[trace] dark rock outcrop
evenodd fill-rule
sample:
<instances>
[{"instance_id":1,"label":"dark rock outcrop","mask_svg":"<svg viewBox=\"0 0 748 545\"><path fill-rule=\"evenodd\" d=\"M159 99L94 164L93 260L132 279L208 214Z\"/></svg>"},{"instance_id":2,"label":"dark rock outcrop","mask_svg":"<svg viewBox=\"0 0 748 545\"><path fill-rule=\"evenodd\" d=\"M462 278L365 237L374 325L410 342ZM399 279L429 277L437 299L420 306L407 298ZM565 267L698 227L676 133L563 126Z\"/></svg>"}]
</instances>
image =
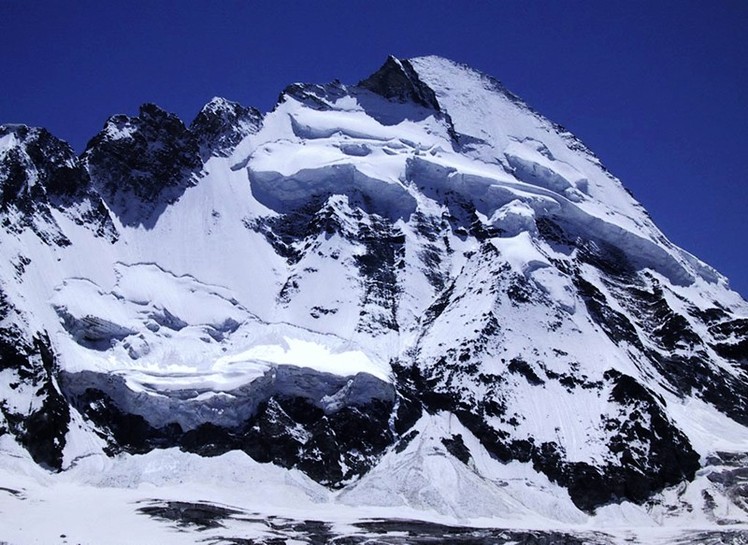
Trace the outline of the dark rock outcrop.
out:
<instances>
[{"instance_id":1,"label":"dark rock outcrop","mask_svg":"<svg viewBox=\"0 0 748 545\"><path fill-rule=\"evenodd\" d=\"M204 162L211 156L228 156L243 138L258 131L262 122L262 114L254 108L242 106L238 103L215 97L204 106L189 126L190 131L194 134L200 149L201 156Z\"/></svg>"},{"instance_id":2,"label":"dark rock outcrop","mask_svg":"<svg viewBox=\"0 0 748 545\"><path fill-rule=\"evenodd\" d=\"M152 226L167 206L177 200L187 187L194 184L194 177L202 168L199 143L194 134L175 116L152 104L143 104L137 117L122 115L113 116L107 121L103 130L89 142L82 159L90 174L94 185L112 212L126 225L137 225Z\"/></svg>"},{"instance_id":3,"label":"dark rock outcrop","mask_svg":"<svg viewBox=\"0 0 748 545\"><path fill-rule=\"evenodd\" d=\"M88 173L70 146L44 129L19 125L1 125L0 137L10 137L12 143L0 152L0 213L3 226L17 232L29 228L45 243L60 246L66 246L70 243L51 214L54 209L69 217L76 223L92 230L96 235L112 241L118 237L107 209L93 188Z\"/></svg>"},{"instance_id":4,"label":"dark rock outcrop","mask_svg":"<svg viewBox=\"0 0 748 545\"><path fill-rule=\"evenodd\" d=\"M109 443L109 452L143 453L158 448L177 447L206 456L216 456L232 450L242 450L260 462L272 462L283 467L300 469L319 482L334 488L364 474L397 438L389 426L396 404L396 394L392 385L365 373L344 377L291 366L278 366L245 386L204 399L194 399L204 392L197 390L171 390L168 395L132 391L122 377L94 372L61 373L60 380L67 401L96 426L98 433Z\"/></svg>"},{"instance_id":5,"label":"dark rock outcrop","mask_svg":"<svg viewBox=\"0 0 748 545\"><path fill-rule=\"evenodd\" d=\"M440 112L441 110L434 91L422 82L414 68L408 60L400 60L390 55L384 65L376 72L358 84L359 87L366 89L388 99L404 103L409 102Z\"/></svg>"}]
</instances>

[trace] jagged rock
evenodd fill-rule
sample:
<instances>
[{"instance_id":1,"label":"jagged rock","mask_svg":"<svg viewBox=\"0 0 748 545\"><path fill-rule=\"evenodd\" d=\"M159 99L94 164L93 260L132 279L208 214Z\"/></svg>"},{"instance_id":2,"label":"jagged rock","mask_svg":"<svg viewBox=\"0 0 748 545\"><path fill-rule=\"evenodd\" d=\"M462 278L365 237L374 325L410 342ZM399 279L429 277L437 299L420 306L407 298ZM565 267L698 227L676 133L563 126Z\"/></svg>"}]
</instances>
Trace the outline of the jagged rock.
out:
<instances>
[{"instance_id":1,"label":"jagged rock","mask_svg":"<svg viewBox=\"0 0 748 545\"><path fill-rule=\"evenodd\" d=\"M3 215L5 227L18 231L30 227L44 243L64 246L71 244L52 215L54 209L69 217L78 224L88 227L97 235L111 241L116 240L117 234L107 210L100 198L92 189L89 175L69 145L50 134L46 129L30 127L23 125L1 125L0 136L7 144L0 149L0 211Z\"/></svg>"},{"instance_id":2,"label":"jagged rock","mask_svg":"<svg viewBox=\"0 0 748 545\"><path fill-rule=\"evenodd\" d=\"M390 55L384 65L368 78L359 82L358 86L369 90L386 98L404 102L411 102L436 111L440 111L439 103L433 90L423 83L411 63L407 60L400 60Z\"/></svg>"},{"instance_id":3,"label":"jagged rock","mask_svg":"<svg viewBox=\"0 0 748 545\"><path fill-rule=\"evenodd\" d=\"M91 176L94 185L108 206L123 224L152 226L165 207L177 200L188 186L195 184L193 177L202 167L199 144L196 138L178 118L153 104L145 104L140 107L138 117L122 115L112 116L106 123L104 129L89 142L82 159Z\"/></svg>"},{"instance_id":4,"label":"jagged rock","mask_svg":"<svg viewBox=\"0 0 748 545\"><path fill-rule=\"evenodd\" d=\"M243 138L258 131L262 122L262 114L257 110L216 96L204 106L189 126L190 131L196 136L203 161L207 160L211 155L228 156Z\"/></svg>"},{"instance_id":5,"label":"jagged rock","mask_svg":"<svg viewBox=\"0 0 748 545\"><path fill-rule=\"evenodd\" d=\"M13 399L0 401L0 414L6 424L2 427L27 449L34 461L51 470L62 470L63 456L70 419L69 405L61 394L56 383L57 364L48 338L41 336L28 343L21 337L19 332L12 329L0 328L0 374L14 394Z\"/></svg>"}]
</instances>

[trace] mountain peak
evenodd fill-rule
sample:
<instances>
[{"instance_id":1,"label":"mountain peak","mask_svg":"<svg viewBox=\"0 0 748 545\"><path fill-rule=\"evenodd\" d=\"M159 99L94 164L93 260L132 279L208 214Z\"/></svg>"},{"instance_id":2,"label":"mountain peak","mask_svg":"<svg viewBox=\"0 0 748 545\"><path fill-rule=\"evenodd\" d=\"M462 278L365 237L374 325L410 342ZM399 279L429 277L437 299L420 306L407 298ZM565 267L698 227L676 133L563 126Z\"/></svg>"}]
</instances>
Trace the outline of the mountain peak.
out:
<instances>
[{"instance_id":1,"label":"mountain peak","mask_svg":"<svg viewBox=\"0 0 748 545\"><path fill-rule=\"evenodd\" d=\"M162 123L167 121L172 122L179 117L168 112L159 106L153 103L144 103L139 108L139 118L143 120L150 120L153 122L158 122Z\"/></svg>"},{"instance_id":2,"label":"mountain peak","mask_svg":"<svg viewBox=\"0 0 748 545\"><path fill-rule=\"evenodd\" d=\"M81 168L73 149L65 142L57 138L44 128L32 127L22 124L0 125L0 185L3 195L2 200L6 204L18 197L41 191L58 197L71 196L85 188L88 182L88 176ZM42 198L40 193L36 198Z\"/></svg>"},{"instance_id":3,"label":"mountain peak","mask_svg":"<svg viewBox=\"0 0 748 545\"><path fill-rule=\"evenodd\" d=\"M34 130L34 129L25 124L9 123L4 124L0 124L0 138L8 135L15 134L22 138L26 136L30 131Z\"/></svg>"},{"instance_id":4,"label":"mountain peak","mask_svg":"<svg viewBox=\"0 0 748 545\"><path fill-rule=\"evenodd\" d=\"M235 110L237 106L241 106L238 102L232 101L220 96L214 96L201 108L200 113L212 113L227 112Z\"/></svg>"},{"instance_id":5,"label":"mountain peak","mask_svg":"<svg viewBox=\"0 0 748 545\"><path fill-rule=\"evenodd\" d=\"M390 55L380 69L370 76L358 83L358 86L369 90L388 99L403 102L413 102L427 108L441 112L439 104L433 90L421 81L409 60L402 60Z\"/></svg>"},{"instance_id":6,"label":"mountain peak","mask_svg":"<svg viewBox=\"0 0 748 545\"><path fill-rule=\"evenodd\" d=\"M226 156L230 154L240 141L249 135L257 132L261 126L263 115L257 110L250 107L245 107L240 104L221 97L214 97L202 108L189 127L197 139L201 150L201 155L204 161L212 155Z\"/></svg>"},{"instance_id":7,"label":"mountain peak","mask_svg":"<svg viewBox=\"0 0 748 545\"><path fill-rule=\"evenodd\" d=\"M20 125L0 125L0 213L3 225L11 231L19 233L30 230L46 245L64 247L72 244L55 218L55 212L80 225L84 225L95 235L111 241L116 239L116 233L108 212L92 187L90 176L70 145L54 136L47 129Z\"/></svg>"},{"instance_id":8,"label":"mountain peak","mask_svg":"<svg viewBox=\"0 0 748 545\"><path fill-rule=\"evenodd\" d=\"M116 115L107 120L104 129L90 141L82 157L95 186L107 204L123 223L151 225L168 204L178 198L191 182L191 176L202 168L199 145L194 135L176 115L167 112L154 104L146 103L140 107L138 116Z\"/></svg>"}]
</instances>

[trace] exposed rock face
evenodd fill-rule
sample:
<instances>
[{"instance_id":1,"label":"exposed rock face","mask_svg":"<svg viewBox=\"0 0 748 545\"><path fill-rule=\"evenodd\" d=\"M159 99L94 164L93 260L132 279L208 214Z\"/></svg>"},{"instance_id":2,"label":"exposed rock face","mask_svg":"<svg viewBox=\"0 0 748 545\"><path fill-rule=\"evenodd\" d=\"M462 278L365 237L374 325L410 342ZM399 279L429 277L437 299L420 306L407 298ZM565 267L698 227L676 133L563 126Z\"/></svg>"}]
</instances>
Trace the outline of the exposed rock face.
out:
<instances>
[{"instance_id":1,"label":"exposed rock face","mask_svg":"<svg viewBox=\"0 0 748 545\"><path fill-rule=\"evenodd\" d=\"M469 509L530 509L525 502L556 494L544 517L564 501L570 519L622 501L664 503L670 488L698 481L712 517L723 499L744 509L743 456L739 451L748 423L748 306L717 272L671 244L642 209L590 151L565 130L543 118L489 77L441 58L391 59L357 86L294 84L285 89L275 109L266 115L223 99L212 99L189 126L154 105L142 105L138 116L112 116L80 158L46 131L19 126L0 127L0 243L9 260L0 266L3 312L0 333L0 374L7 386L0 401L0 435L12 435L40 465L58 470L81 453L71 431L92 438L85 454L141 454L174 447L209 458L240 450L257 461L300 471L322 485L369 505L429 506L448 514L466 512L460 495L438 480L443 472L477 496ZM506 477L507 468L525 472L521 486ZM411 476L424 490L408 489Z\"/></svg>"},{"instance_id":2,"label":"exposed rock face","mask_svg":"<svg viewBox=\"0 0 748 545\"><path fill-rule=\"evenodd\" d=\"M3 151L0 175L2 179L2 191L1 202L4 210L13 205L28 213L34 207L51 198L65 200L61 205L69 205L71 199L85 193L89 181L87 173L79 163L73 151L67 144L56 138L44 129L30 128L24 125L4 126L0 130L0 138L6 138L14 142Z\"/></svg>"},{"instance_id":3,"label":"exposed rock face","mask_svg":"<svg viewBox=\"0 0 748 545\"><path fill-rule=\"evenodd\" d=\"M30 340L25 340L25 333L12 323L15 311L8 302L5 294L0 290L0 379L12 394L0 401L0 436L8 432L26 448L35 462L51 470L61 470L63 462L63 456L70 419L70 407L60 392L56 380L58 369L48 338L40 335Z\"/></svg>"},{"instance_id":4,"label":"exposed rock face","mask_svg":"<svg viewBox=\"0 0 748 545\"><path fill-rule=\"evenodd\" d=\"M196 135L202 158L206 160L213 155L228 156L242 139L258 131L262 122L262 114L257 110L216 96L209 103L204 106L190 125L190 131Z\"/></svg>"},{"instance_id":5,"label":"exposed rock face","mask_svg":"<svg viewBox=\"0 0 748 545\"><path fill-rule=\"evenodd\" d=\"M198 142L194 136L177 117L152 104L143 104L137 117L122 115L114 116L107 121L103 130L90 141L82 157L97 190L110 208L124 225L152 225L164 208L178 199L187 187L194 183L193 177L200 169L202 164Z\"/></svg>"},{"instance_id":6,"label":"exposed rock face","mask_svg":"<svg viewBox=\"0 0 748 545\"><path fill-rule=\"evenodd\" d=\"M243 450L260 462L272 462L286 468L298 468L325 485L338 486L366 472L395 438L388 424L396 402L395 390L391 385L363 372L349 378L288 366L278 366L249 384L223 394L205 390L172 390L166 395L154 396L147 392L133 392L122 377L90 372L60 374L60 381L68 401L84 416L97 425L98 432L108 441L110 452L144 453L156 448L178 447L207 456L216 456L232 450Z\"/></svg>"},{"instance_id":7,"label":"exposed rock face","mask_svg":"<svg viewBox=\"0 0 748 545\"><path fill-rule=\"evenodd\" d=\"M409 102L438 111L441 111L434 91L422 82L409 60L400 60L390 56L382 67L368 78L360 82L358 86L367 89L388 99L395 100L405 103Z\"/></svg>"},{"instance_id":8,"label":"exposed rock face","mask_svg":"<svg viewBox=\"0 0 748 545\"><path fill-rule=\"evenodd\" d=\"M24 125L0 125L0 137L6 144L0 150L0 208L4 227L17 233L27 228L35 232L39 238L49 244L64 246L70 243L53 217L52 210L56 210L80 225L88 227L98 236L111 240L116 239L116 232L109 214L100 197L92 188L89 175L69 145L53 136L46 129L28 127Z\"/></svg>"}]
</instances>

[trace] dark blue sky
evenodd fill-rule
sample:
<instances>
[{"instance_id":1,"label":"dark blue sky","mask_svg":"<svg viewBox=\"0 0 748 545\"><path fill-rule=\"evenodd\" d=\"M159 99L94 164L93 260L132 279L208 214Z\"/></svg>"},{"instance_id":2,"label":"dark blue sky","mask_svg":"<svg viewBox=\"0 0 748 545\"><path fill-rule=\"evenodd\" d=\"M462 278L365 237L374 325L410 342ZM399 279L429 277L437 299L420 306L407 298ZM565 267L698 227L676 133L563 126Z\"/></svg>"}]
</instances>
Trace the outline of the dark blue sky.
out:
<instances>
[{"instance_id":1,"label":"dark blue sky","mask_svg":"<svg viewBox=\"0 0 748 545\"><path fill-rule=\"evenodd\" d=\"M726 273L735 289L748 296L748 248L745 217L748 203L748 2L741 0L686 1L439 1L419 2L389 1L197 2L133 2L0 0L0 121L43 125L81 151L111 113L135 114L140 102L155 102L189 122L203 104L216 94L268 111L289 82L358 81L378 68L389 53L403 58L434 53L462 62L495 76L537 110L577 134L644 205L671 240Z\"/></svg>"}]
</instances>

